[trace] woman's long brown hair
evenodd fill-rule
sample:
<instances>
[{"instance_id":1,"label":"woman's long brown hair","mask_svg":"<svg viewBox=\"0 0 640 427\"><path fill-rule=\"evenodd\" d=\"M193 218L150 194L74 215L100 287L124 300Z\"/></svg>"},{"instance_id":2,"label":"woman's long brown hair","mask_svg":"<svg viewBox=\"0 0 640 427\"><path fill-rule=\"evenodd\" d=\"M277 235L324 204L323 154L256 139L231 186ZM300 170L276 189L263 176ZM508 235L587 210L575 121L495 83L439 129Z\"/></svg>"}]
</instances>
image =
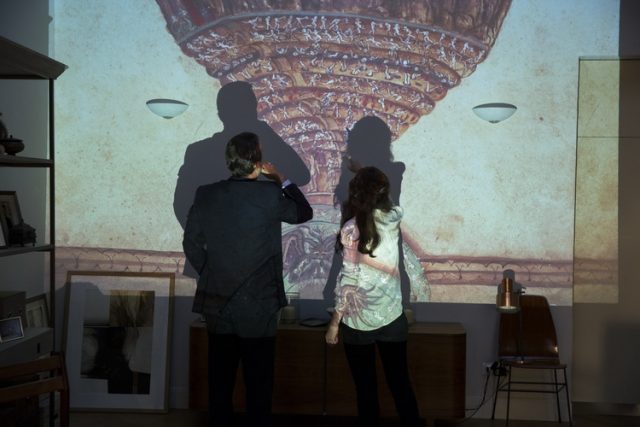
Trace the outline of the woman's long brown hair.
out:
<instances>
[{"instance_id":1,"label":"woman's long brown hair","mask_svg":"<svg viewBox=\"0 0 640 427\"><path fill-rule=\"evenodd\" d=\"M389 181L385 174L380 170L374 167L362 167L356 174L349 184L349 193L348 198L343 207L340 228L349 220L355 217L355 221L359 231L358 252L372 256L380 241L380 237L377 231L374 219L374 210L378 209L388 213L392 209L392 203L389 196ZM340 252L343 248L339 232L337 237L336 250Z\"/></svg>"}]
</instances>

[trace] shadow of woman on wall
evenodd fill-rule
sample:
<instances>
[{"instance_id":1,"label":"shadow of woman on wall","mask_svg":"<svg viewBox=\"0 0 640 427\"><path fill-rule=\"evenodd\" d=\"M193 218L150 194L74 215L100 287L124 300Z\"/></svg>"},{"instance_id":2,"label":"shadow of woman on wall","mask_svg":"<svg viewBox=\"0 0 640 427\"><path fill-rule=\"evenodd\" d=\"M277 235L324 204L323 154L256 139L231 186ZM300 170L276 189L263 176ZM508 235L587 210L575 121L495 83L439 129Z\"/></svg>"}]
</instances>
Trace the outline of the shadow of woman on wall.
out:
<instances>
[{"instance_id":1,"label":"shadow of woman on wall","mask_svg":"<svg viewBox=\"0 0 640 427\"><path fill-rule=\"evenodd\" d=\"M373 166L385 173L389 180L390 186L390 195L394 204L399 204L405 164L401 162L394 162L391 147L392 133L387 124L379 118L374 116L366 116L358 121L348 133L346 153L342 157L340 178L334 192L334 203L341 207L348 197L348 189L349 183L359 168L367 166ZM338 274L342 264L342 255L338 252L334 252L330 273L323 294L324 299L328 307L333 307L334 292ZM403 259L403 252L402 235L398 241L399 250L399 267L403 300L406 304L410 299L410 285Z\"/></svg>"}]
</instances>

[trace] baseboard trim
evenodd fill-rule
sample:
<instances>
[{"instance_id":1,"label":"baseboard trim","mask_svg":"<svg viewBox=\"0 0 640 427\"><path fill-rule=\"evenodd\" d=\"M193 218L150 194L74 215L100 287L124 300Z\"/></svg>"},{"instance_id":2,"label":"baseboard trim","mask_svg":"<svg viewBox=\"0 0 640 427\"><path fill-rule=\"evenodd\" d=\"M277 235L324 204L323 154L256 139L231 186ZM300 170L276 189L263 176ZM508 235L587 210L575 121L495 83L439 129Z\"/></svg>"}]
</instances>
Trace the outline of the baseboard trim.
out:
<instances>
[{"instance_id":1,"label":"baseboard trim","mask_svg":"<svg viewBox=\"0 0 640 427\"><path fill-rule=\"evenodd\" d=\"M573 402L573 415L609 415L632 416L640 416L640 404L618 404L610 403L588 402Z\"/></svg>"}]
</instances>

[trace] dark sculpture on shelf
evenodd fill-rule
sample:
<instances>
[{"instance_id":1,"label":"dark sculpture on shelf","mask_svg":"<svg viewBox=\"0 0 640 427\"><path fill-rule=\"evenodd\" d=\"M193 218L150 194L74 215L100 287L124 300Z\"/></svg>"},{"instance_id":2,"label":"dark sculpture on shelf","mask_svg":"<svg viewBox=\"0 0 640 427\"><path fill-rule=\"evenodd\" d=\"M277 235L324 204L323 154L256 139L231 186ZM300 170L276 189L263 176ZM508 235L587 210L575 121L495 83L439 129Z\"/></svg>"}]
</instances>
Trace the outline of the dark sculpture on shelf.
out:
<instances>
[{"instance_id":1,"label":"dark sculpture on shelf","mask_svg":"<svg viewBox=\"0 0 640 427\"><path fill-rule=\"evenodd\" d=\"M0 119L0 146L3 147L5 153L10 155L14 155L24 149L24 143L19 139L13 138L13 136L9 134L7 129L3 122Z\"/></svg>"},{"instance_id":2,"label":"dark sculpture on shelf","mask_svg":"<svg viewBox=\"0 0 640 427\"><path fill-rule=\"evenodd\" d=\"M25 148L24 144L21 139L17 139L13 137L0 140L0 145L4 146L5 153L9 155L14 155L20 152Z\"/></svg>"},{"instance_id":3,"label":"dark sculpture on shelf","mask_svg":"<svg viewBox=\"0 0 640 427\"><path fill-rule=\"evenodd\" d=\"M27 224L22 220L19 224L14 225L9 228L9 244L12 246L24 246L28 244L35 246L36 240L36 233L35 228Z\"/></svg>"}]
</instances>

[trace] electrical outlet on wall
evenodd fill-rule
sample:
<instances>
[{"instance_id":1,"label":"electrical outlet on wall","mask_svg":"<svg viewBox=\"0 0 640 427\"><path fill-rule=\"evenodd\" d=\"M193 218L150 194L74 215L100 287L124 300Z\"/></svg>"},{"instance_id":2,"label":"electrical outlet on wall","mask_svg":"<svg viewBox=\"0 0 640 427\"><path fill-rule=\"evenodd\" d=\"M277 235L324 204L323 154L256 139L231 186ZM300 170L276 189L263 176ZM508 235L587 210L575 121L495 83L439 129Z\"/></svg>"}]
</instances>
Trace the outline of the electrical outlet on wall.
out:
<instances>
[{"instance_id":1,"label":"electrical outlet on wall","mask_svg":"<svg viewBox=\"0 0 640 427\"><path fill-rule=\"evenodd\" d=\"M502 366L500 362L496 361L493 361L489 362L483 362L482 364L483 370L486 375L502 376L506 375L506 370L504 366Z\"/></svg>"},{"instance_id":2,"label":"electrical outlet on wall","mask_svg":"<svg viewBox=\"0 0 640 427\"><path fill-rule=\"evenodd\" d=\"M492 367L495 362L490 361L488 362L483 362L482 364L484 373L488 375L492 374L491 373Z\"/></svg>"}]
</instances>

